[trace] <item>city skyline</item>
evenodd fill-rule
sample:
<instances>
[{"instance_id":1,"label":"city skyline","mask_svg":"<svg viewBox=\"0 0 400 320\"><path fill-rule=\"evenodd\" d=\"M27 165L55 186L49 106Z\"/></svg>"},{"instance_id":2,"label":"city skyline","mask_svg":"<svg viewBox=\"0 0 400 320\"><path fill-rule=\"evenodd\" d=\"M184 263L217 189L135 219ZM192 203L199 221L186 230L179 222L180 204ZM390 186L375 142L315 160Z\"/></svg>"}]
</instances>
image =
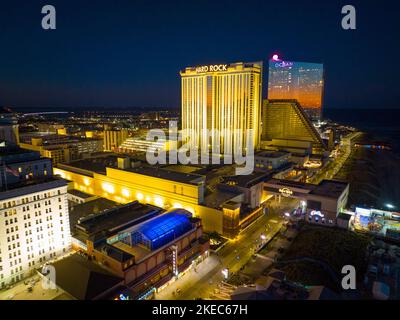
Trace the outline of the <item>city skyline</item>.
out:
<instances>
[{"instance_id":1,"label":"city skyline","mask_svg":"<svg viewBox=\"0 0 400 320\"><path fill-rule=\"evenodd\" d=\"M398 20L390 18L393 12L380 12L385 8L376 8L370 4L362 3L358 12L359 27L355 30L343 30L340 25L341 17L341 6L333 3L326 4L298 3L288 0L282 3L265 3L261 1L249 1L247 10L226 1L215 3L207 1L200 4L177 2L168 18L163 14L171 4L163 3L152 4L122 2L111 6L107 1L99 1L95 11L86 4L79 4L80 11L73 6L59 1L52 2L57 11L57 29L50 31L41 29L41 5L32 3L6 3L0 17L5 27L0 39L7 49L0 53L3 71L0 77L0 105L19 107L61 108L86 106L163 108L180 108L179 71L188 66L247 61L267 61L275 53L287 60L323 63L326 71L325 105L327 109L336 108L398 108L399 94L394 86L397 64L393 63L390 70L381 67L382 56L386 61L395 61L398 45L394 40L394 27ZM267 19L263 19L264 12L275 12ZM181 17L192 17L191 22L185 24ZM264 81L263 98L267 95L266 81ZM201 12L216 12L205 15ZM263 78L267 80L266 69ZM366 97L365 92L373 93Z\"/></svg>"},{"instance_id":2,"label":"city skyline","mask_svg":"<svg viewBox=\"0 0 400 320\"><path fill-rule=\"evenodd\" d=\"M400 46L395 39L393 9L355 0L352 4L286 0L280 2L219 0L146 2L129 0L85 2L55 0L51 3L18 1L2 5L0 16L0 125L0 300L155 300L150 315L194 316L253 315L254 305L250 300L273 301L284 300L400 300L400 132L397 119L400 115L397 52ZM175 305L164 300L180 300Z\"/></svg>"}]
</instances>

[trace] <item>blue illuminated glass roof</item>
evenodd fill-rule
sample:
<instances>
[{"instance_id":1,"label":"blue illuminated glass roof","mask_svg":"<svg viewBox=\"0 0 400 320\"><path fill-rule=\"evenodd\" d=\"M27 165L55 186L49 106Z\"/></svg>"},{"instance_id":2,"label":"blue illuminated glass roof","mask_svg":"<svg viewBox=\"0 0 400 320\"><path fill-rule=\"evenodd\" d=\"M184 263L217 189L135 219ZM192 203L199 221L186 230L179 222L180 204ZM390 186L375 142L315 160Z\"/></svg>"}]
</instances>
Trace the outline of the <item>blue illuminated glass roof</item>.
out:
<instances>
[{"instance_id":1,"label":"blue illuminated glass roof","mask_svg":"<svg viewBox=\"0 0 400 320\"><path fill-rule=\"evenodd\" d=\"M164 245L192 229L192 224L190 221L190 217L187 211L180 209L178 209L162 215L142 225L138 231L142 233L143 237L150 241L151 241L151 249L153 250L158 248Z\"/></svg>"}]
</instances>

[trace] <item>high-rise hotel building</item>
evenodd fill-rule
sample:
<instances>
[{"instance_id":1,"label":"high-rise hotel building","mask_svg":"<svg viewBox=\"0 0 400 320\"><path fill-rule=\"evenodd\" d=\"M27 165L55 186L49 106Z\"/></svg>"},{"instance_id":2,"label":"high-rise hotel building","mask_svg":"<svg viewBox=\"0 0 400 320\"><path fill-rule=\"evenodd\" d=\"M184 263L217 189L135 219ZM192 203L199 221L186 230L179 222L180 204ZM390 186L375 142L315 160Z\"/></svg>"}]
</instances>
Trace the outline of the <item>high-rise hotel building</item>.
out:
<instances>
[{"instance_id":1,"label":"high-rise hotel building","mask_svg":"<svg viewBox=\"0 0 400 320\"><path fill-rule=\"evenodd\" d=\"M254 148L258 148L260 136L262 72L262 62L248 63L238 63L189 67L180 72L182 89L182 130L192 130L189 140L197 147L203 150L218 143L222 154L225 146L234 152L233 146L239 137L237 133L239 129L244 149L247 143L247 129L253 129L252 139ZM204 129L217 130L220 135L208 139Z\"/></svg>"},{"instance_id":2,"label":"high-rise hotel building","mask_svg":"<svg viewBox=\"0 0 400 320\"><path fill-rule=\"evenodd\" d=\"M110 130L106 128L104 131L104 151L112 151L118 148L128 137L128 130L126 129L114 130Z\"/></svg>"},{"instance_id":3,"label":"high-rise hotel building","mask_svg":"<svg viewBox=\"0 0 400 320\"><path fill-rule=\"evenodd\" d=\"M43 264L67 252L71 245L71 241L67 195L67 181L52 176L52 164L50 158L41 158L39 153L19 148L15 146L0 147L0 228L0 288L16 282L30 275Z\"/></svg>"},{"instance_id":4,"label":"high-rise hotel building","mask_svg":"<svg viewBox=\"0 0 400 320\"><path fill-rule=\"evenodd\" d=\"M276 54L269 62L268 97L268 99L296 99L307 114L312 118L321 119L323 103L324 71L323 64L287 61L281 60Z\"/></svg>"}]
</instances>

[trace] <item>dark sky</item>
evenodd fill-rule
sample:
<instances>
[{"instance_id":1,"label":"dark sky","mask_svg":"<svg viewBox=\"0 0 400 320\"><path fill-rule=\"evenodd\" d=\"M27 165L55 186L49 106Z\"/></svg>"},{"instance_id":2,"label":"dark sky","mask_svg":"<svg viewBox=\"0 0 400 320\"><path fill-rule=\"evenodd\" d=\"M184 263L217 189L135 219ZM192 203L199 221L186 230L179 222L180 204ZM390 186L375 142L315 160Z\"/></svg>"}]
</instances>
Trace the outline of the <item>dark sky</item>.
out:
<instances>
[{"instance_id":1,"label":"dark sky","mask_svg":"<svg viewBox=\"0 0 400 320\"><path fill-rule=\"evenodd\" d=\"M325 107L330 108L400 108L399 67L400 48L399 33L399 12L395 1L352 1L254 0L232 1L219 0L153 1L118 0L108 1L78 0L60 1L9 0L0 2L0 105L23 107L63 107L96 106L121 107L129 106L148 107L180 107L180 84L178 72L185 67L205 64L263 60L265 64L273 53L278 52L284 59L325 63ZM55 5L57 12L57 30L47 32L41 28L41 7L46 4ZM357 11L357 31L346 31L341 28L341 7L346 4L353 4ZM264 79L263 95L266 95L266 75Z\"/></svg>"}]
</instances>

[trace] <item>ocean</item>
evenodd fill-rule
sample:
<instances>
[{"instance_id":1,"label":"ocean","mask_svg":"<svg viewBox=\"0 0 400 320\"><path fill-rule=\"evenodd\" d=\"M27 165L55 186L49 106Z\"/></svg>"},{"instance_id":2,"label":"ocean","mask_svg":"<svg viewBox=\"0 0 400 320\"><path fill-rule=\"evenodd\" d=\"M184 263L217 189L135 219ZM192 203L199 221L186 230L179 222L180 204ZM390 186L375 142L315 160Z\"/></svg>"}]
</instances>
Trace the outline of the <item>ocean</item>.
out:
<instances>
[{"instance_id":1,"label":"ocean","mask_svg":"<svg viewBox=\"0 0 400 320\"><path fill-rule=\"evenodd\" d=\"M352 126L362 131L369 133L374 139L388 142L392 146L395 153L400 155L400 109L349 109L351 110L343 109L326 109L324 112L324 118L327 118L339 123Z\"/></svg>"}]
</instances>

